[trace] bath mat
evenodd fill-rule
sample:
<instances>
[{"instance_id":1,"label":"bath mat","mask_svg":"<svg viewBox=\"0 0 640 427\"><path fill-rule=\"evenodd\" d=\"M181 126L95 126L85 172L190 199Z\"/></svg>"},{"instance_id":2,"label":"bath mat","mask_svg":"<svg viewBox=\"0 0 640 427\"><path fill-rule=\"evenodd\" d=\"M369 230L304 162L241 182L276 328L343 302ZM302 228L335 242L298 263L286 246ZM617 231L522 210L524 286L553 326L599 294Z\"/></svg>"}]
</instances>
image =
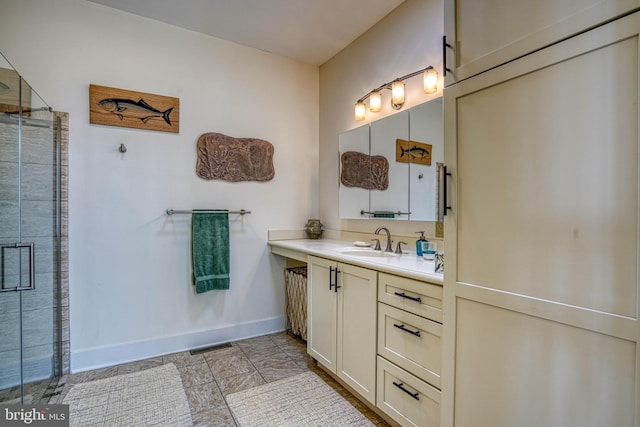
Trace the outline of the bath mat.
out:
<instances>
[{"instance_id":1,"label":"bath mat","mask_svg":"<svg viewBox=\"0 0 640 427\"><path fill-rule=\"evenodd\" d=\"M74 385L63 400L63 404L70 404L70 426L192 426L190 410L179 372L172 363L134 373Z\"/></svg>"},{"instance_id":2,"label":"bath mat","mask_svg":"<svg viewBox=\"0 0 640 427\"><path fill-rule=\"evenodd\" d=\"M240 427L297 426L374 426L371 422L333 389L314 373L310 371L271 383L228 395L227 402Z\"/></svg>"}]
</instances>

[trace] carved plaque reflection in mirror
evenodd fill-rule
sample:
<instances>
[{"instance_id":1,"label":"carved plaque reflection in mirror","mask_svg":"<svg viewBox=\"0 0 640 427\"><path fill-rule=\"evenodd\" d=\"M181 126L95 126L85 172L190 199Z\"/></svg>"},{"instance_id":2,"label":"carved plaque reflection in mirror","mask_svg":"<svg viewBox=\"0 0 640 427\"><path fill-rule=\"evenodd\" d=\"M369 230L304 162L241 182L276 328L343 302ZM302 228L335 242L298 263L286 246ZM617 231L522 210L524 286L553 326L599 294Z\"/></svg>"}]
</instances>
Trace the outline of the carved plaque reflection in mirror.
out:
<instances>
[{"instance_id":1,"label":"carved plaque reflection in mirror","mask_svg":"<svg viewBox=\"0 0 640 427\"><path fill-rule=\"evenodd\" d=\"M382 156L369 156L368 154L352 151L348 151L341 154L341 183L348 187L356 187L371 190L385 190L388 188L389 164L388 160Z\"/></svg>"}]
</instances>

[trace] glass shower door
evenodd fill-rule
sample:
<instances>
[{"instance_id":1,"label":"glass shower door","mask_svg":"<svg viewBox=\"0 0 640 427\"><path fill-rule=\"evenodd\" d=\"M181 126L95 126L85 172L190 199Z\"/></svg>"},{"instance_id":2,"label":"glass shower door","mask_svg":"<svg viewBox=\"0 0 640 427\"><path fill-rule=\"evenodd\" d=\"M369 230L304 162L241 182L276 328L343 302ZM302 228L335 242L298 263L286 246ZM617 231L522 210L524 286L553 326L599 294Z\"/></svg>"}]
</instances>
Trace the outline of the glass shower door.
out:
<instances>
[{"instance_id":1,"label":"glass shower door","mask_svg":"<svg viewBox=\"0 0 640 427\"><path fill-rule=\"evenodd\" d=\"M11 67L4 59L0 56L0 403L40 403L58 369L56 320L58 235L57 219L58 209L58 165L54 117L50 109Z\"/></svg>"}]
</instances>

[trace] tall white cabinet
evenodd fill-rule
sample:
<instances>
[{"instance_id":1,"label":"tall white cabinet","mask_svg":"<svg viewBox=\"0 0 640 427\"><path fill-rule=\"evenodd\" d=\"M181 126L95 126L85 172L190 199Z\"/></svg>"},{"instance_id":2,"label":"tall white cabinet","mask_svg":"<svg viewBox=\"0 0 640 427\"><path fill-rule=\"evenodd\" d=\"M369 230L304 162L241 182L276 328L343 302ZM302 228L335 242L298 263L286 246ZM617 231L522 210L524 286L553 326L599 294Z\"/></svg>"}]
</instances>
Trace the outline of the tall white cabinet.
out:
<instances>
[{"instance_id":1,"label":"tall white cabinet","mask_svg":"<svg viewBox=\"0 0 640 427\"><path fill-rule=\"evenodd\" d=\"M458 58L445 90L445 161L451 174L447 183L450 210L445 218L446 260L444 300L442 379L442 426L560 426L640 426L640 327L639 316L640 210L639 184L640 12L617 17L637 4L629 1L519 2L470 0L445 2L448 22L456 21ZM483 25L503 19L504 29L497 24L485 31L470 19L471 10ZM558 20L535 7L567 10ZM510 3L506 10L495 9L501 3ZM476 35L471 48L461 48Z\"/></svg>"}]
</instances>

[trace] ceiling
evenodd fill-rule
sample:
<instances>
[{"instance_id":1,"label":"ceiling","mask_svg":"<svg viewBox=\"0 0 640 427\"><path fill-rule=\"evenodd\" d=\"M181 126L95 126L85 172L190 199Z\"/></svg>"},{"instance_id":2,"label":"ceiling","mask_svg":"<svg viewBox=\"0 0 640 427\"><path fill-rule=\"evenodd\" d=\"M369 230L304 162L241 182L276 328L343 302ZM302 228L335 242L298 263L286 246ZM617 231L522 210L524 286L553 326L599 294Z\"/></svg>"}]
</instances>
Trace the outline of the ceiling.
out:
<instances>
[{"instance_id":1,"label":"ceiling","mask_svg":"<svg viewBox=\"0 0 640 427\"><path fill-rule=\"evenodd\" d=\"M90 1L163 22L290 58L312 65L321 65L365 32L405 0L191 0L88 0Z\"/></svg>"}]
</instances>

